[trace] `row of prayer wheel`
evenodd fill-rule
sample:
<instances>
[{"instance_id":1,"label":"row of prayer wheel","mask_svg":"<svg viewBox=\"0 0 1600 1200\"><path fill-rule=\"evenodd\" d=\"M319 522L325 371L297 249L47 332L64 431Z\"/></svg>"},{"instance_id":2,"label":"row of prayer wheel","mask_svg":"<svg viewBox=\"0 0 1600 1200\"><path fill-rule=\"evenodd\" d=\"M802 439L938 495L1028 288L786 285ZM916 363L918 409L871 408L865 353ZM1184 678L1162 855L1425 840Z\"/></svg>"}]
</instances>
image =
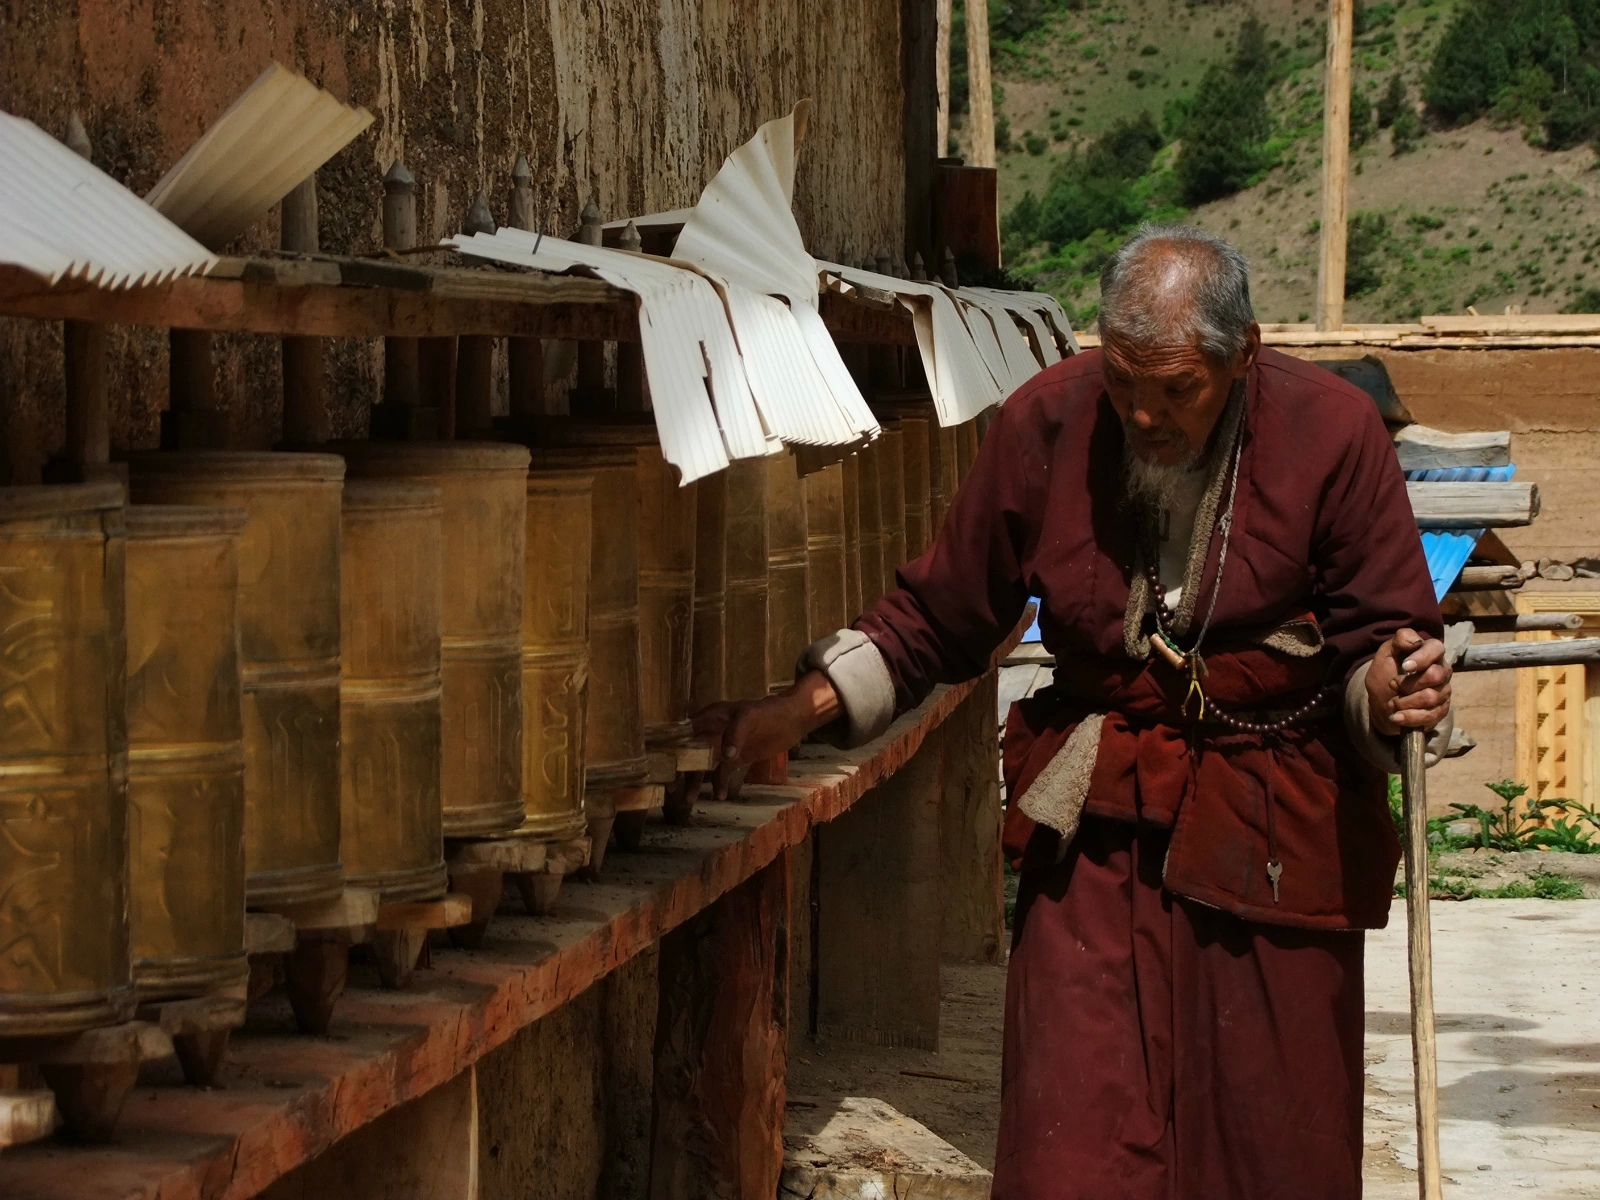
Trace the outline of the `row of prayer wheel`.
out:
<instances>
[{"instance_id":1,"label":"row of prayer wheel","mask_svg":"<svg viewBox=\"0 0 1600 1200\"><path fill-rule=\"evenodd\" d=\"M524 422L510 443L338 443L326 453L160 452L130 461L128 506L115 484L0 489L0 803L6 816L0 866L0 1037L64 1033L126 1019L139 1001L205 994L243 981L245 908L287 908L335 898L346 884L376 889L382 902L438 898L446 890L445 837L573 837L585 828L585 796L645 782L649 752L687 740L693 710L715 699L759 696L790 682L799 651L892 588L895 568L929 544L966 462L962 434L930 421L925 394L884 407L885 435L859 452L801 477L792 453L744 463L685 488L661 454L651 417Z\"/></svg>"}]
</instances>

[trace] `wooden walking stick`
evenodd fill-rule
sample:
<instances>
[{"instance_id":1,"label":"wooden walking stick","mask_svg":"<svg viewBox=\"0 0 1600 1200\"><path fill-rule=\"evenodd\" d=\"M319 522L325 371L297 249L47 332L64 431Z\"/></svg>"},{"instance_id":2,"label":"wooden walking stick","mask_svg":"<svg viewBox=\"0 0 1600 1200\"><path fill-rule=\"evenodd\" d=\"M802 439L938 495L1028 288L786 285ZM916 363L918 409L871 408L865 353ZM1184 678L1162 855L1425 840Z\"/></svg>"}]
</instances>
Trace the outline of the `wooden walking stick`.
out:
<instances>
[{"instance_id":1,"label":"wooden walking stick","mask_svg":"<svg viewBox=\"0 0 1600 1200\"><path fill-rule=\"evenodd\" d=\"M1405 870L1416 1118L1418 1141L1418 1193L1421 1200L1443 1200L1439 1144L1438 1092L1432 974L1425 757L1426 734L1418 729L1405 732L1402 745L1401 774L1405 828Z\"/></svg>"}]
</instances>

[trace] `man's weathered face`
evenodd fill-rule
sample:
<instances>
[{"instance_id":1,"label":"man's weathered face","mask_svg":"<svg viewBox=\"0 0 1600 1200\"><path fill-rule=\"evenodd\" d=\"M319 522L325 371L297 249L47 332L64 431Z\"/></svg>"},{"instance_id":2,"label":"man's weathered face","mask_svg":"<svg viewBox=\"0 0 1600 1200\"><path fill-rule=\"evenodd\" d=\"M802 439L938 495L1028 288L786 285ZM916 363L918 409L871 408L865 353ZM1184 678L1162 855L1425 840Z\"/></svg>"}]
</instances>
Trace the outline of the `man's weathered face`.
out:
<instances>
[{"instance_id":1,"label":"man's weathered face","mask_svg":"<svg viewBox=\"0 0 1600 1200\"><path fill-rule=\"evenodd\" d=\"M1143 346L1110 334L1103 339L1103 377L1109 398L1123 425L1130 449L1140 460L1169 467L1198 462L1224 409L1234 382L1245 377L1259 350L1259 328L1253 325L1247 347L1231 362L1219 362L1202 351L1199 345L1157 347Z\"/></svg>"}]
</instances>

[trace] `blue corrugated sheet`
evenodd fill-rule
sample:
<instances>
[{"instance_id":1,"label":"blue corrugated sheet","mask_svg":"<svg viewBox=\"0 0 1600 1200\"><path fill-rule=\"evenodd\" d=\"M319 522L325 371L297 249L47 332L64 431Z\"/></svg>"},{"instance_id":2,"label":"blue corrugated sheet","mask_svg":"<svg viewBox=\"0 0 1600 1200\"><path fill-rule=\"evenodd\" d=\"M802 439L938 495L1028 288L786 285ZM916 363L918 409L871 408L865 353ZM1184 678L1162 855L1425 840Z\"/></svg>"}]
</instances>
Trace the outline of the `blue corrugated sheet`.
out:
<instances>
[{"instance_id":1,"label":"blue corrugated sheet","mask_svg":"<svg viewBox=\"0 0 1600 1200\"><path fill-rule=\"evenodd\" d=\"M1481 529L1462 531L1427 531L1420 533L1431 577L1438 597L1442 599L1469 560L1478 541L1485 531ZM1481 467L1438 469L1406 472L1407 481L1430 482L1510 482L1516 470L1514 464L1501 467ZM1023 638L1023 642L1037 642L1041 640L1037 617Z\"/></svg>"},{"instance_id":2,"label":"blue corrugated sheet","mask_svg":"<svg viewBox=\"0 0 1600 1200\"><path fill-rule=\"evenodd\" d=\"M1438 596L1441 600L1469 560L1478 541L1486 531L1479 529L1463 531L1423 531L1421 536L1431 578ZM1510 482L1515 472L1514 464L1501 467L1481 467L1438 469L1406 472L1408 481L1425 482Z\"/></svg>"}]
</instances>

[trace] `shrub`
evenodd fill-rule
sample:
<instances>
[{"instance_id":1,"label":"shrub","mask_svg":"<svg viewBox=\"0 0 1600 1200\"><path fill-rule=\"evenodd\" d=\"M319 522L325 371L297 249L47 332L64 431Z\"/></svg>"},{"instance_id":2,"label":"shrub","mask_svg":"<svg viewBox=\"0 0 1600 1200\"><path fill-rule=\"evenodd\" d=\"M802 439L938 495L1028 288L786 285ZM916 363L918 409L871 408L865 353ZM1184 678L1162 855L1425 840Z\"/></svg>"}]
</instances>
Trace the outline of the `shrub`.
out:
<instances>
[{"instance_id":1,"label":"shrub","mask_svg":"<svg viewBox=\"0 0 1600 1200\"><path fill-rule=\"evenodd\" d=\"M1391 145L1393 155L1397 156L1408 152L1414 148L1423 131L1422 123L1416 112L1407 104L1396 118L1391 129Z\"/></svg>"},{"instance_id":2,"label":"shrub","mask_svg":"<svg viewBox=\"0 0 1600 1200\"><path fill-rule=\"evenodd\" d=\"M1002 153L1008 152L1012 147L1011 131L1008 116L1002 112L996 112L994 122L994 139L996 151Z\"/></svg>"},{"instance_id":3,"label":"shrub","mask_svg":"<svg viewBox=\"0 0 1600 1200\"><path fill-rule=\"evenodd\" d=\"M1346 298L1361 296L1376 290L1382 283L1381 265L1391 235L1390 222L1386 215L1368 212L1359 212L1350 219L1347 236L1345 294Z\"/></svg>"},{"instance_id":4,"label":"shrub","mask_svg":"<svg viewBox=\"0 0 1600 1200\"><path fill-rule=\"evenodd\" d=\"M1352 90L1349 135L1351 148L1358 148L1367 143L1376 133L1373 106L1364 89L1357 88Z\"/></svg>"},{"instance_id":5,"label":"shrub","mask_svg":"<svg viewBox=\"0 0 1600 1200\"><path fill-rule=\"evenodd\" d=\"M1384 93L1377 103L1376 110L1376 119L1379 128L1386 129L1391 127L1402 110L1408 106L1407 93L1402 77L1397 73L1391 77Z\"/></svg>"},{"instance_id":6,"label":"shrub","mask_svg":"<svg viewBox=\"0 0 1600 1200\"><path fill-rule=\"evenodd\" d=\"M1048 147L1047 139L1035 133L1029 132L1024 135L1024 145L1029 155L1036 156L1042 155Z\"/></svg>"},{"instance_id":7,"label":"shrub","mask_svg":"<svg viewBox=\"0 0 1600 1200\"><path fill-rule=\"evenodd\" d=\"M1183 144L1175 169L1183 201L1196 206L1243 189L1255 174L1269 164L1266 146L1271 127L1265 98L1271 81L1272 60L1263 23L1252 15L1241 28L1230 62L1209 67L1193 98L1180 132Z\"/></svg>"}]
</instances>

